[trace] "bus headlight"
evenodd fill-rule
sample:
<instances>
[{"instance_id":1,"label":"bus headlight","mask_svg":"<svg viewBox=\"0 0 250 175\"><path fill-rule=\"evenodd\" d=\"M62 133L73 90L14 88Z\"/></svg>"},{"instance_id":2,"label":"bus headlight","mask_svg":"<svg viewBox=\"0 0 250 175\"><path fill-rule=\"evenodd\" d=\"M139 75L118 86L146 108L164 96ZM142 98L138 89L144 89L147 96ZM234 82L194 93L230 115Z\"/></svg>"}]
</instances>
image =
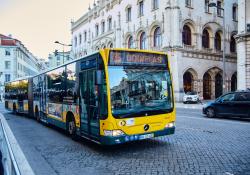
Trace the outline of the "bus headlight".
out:
<instances>
[{"instance_id":1,"label":"bus headlight","mask_svg":"<svg viewBox=\"0 0 250 175\"><path fill-rule=\"evenodd\" d=\"M171 123L166 124L165 128L171 128L175 126L175 122L171 122Z\"/></svg>"},{"instance_id":2,"label":"bus headlight","mask_svg":"<svg viewBox=\"0 0 250 175\"><path fill-rule=\"evenodd\" d=\"M104 135L107 136L118 136L125 135L125 133L123 131L119 130L104 130Z\"/></svg>"}]
</instances>

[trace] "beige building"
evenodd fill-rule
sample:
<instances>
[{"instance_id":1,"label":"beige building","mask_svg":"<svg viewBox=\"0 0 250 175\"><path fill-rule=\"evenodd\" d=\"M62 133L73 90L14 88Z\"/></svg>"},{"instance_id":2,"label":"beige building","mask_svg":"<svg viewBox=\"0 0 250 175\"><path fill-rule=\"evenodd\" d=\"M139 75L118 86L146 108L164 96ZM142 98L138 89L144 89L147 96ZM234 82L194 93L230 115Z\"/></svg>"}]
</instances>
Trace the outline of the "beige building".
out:
<instances>
[{"instance_id":1,"label":"beige building","mask_svg":"<svg viewBox=\"0 0 250 175\"><path fill-rule=\"evenodd\" d=\"M223 47L223 18L225 17L225 52L226 56L225 73L226 77L225 84L227 91L235 90L237 83L237 58L234 35L237 34L237 17L238 9L237 0L214 0L217 7L208 7L209 0L109 0L100 0L79 19L72 23L72 29L73 53L74 57L78 58L102 48L108 47L144 49L161 51L169 53L173 76L175 91L175 96L177 100L181 100L184 93L188 91L198 91L203 99L213 99L221 95L223 87L222 81L223 73L222 53ZM225 16L222 15L225 8Z\"/></svg>"},{"instance_id":2,"label":"beige building","mask_svg":"<svg viewBox=\"0 0 250 175\"><path fill-rule=\"evenodd\" d=\"M248 0L238 0L239 8L239 12L238 17L239 21L238 30L238 35L236 36L237 44L238 62L237 66L238 74L238 89L243 90L250 88L250 1Z\"/></svg>"}]
</instances>

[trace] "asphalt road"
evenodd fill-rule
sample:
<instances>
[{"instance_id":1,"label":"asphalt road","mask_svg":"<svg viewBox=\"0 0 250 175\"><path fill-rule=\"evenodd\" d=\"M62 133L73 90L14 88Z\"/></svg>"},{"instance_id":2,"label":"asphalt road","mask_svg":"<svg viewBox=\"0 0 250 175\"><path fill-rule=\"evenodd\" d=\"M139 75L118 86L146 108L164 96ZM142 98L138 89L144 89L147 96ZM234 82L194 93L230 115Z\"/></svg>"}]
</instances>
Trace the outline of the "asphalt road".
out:
<instances>
[{"instance_id":1,"label":"asphalt road","mask_svg":"<svg viewBox=\"0 0 250 175\"><path fill-rule=\"evenodd\" d=\"M250 174L250 121L244 121L236 119L208 119L203 117L200 110L194 109L177 109L176 133L174 135L145 140L112 147L103 147L87 141L83 140L76 142L71 139L59 129L48 127L38 123L36 121L23 116L16 116L5 112L0 106L0 112L2 111L10 126L15 136L35 173L39 175L63 175L94 174L197 174L223 174L227 175L236 174Z\"/></svg>"}]
</instances>

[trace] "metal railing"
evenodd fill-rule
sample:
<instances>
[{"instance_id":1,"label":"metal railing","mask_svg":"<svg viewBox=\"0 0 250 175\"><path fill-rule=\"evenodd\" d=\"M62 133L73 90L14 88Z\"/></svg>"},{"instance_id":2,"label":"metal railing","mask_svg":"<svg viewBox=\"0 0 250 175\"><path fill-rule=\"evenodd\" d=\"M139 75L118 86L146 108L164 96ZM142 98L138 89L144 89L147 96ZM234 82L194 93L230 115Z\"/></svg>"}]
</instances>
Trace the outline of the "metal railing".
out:
<instances>
[{"instance_id":1,"label":"metal railing","mask_svg":"<svg viewBox=\"0 0 250 175\"><path fill-rule=\"evenodd\" d=\"M11 147L3 124L1 120L0 121L0 150L2 154L2 158L1 162L3 167L3 174L6 175L20 175L20 172Z\"/></svg>"}]
</instances>

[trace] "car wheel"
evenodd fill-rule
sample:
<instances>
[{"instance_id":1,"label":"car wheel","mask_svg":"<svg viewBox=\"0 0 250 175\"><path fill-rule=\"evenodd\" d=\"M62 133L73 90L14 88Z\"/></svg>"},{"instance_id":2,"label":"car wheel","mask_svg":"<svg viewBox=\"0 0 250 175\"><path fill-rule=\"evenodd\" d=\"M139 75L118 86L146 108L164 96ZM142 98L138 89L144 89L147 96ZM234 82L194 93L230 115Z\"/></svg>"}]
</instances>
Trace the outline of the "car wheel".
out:
<instances>
[{"instance_id":1,"label":"car wheel","mask_svg":"<svg viewBox=\"0 0 250 175\"><path fill-rule=\"evenodd\" d=\"M213 118L217 115L215 115L215 110L212 108L208 108L206 113L208 118Z\"/></svg>"}]
</instances>

